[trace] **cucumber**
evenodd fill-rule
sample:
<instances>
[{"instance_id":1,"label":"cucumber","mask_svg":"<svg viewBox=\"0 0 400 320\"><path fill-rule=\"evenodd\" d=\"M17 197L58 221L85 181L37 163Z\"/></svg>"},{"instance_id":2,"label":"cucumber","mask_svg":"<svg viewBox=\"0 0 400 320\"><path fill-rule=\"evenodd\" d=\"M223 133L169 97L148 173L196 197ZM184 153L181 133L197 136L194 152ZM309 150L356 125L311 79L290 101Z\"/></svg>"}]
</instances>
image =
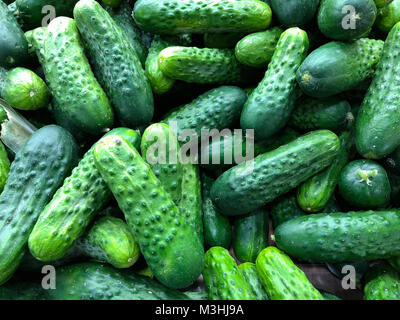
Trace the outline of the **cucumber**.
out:
<instances>
[{"instance_id":1,"label":"cucumber","mask_svg":"<svg viewBox=\"0 0 400 320\"><path fill-rule=\"evenodd\" d=\"M0 284L6 282L18 266L26 250L29 235L40 213L51 198L64 179L76 164L78 155L78 148L72 136L64 129L54 125L50 125L37 130L26 142L17 153L12 165L3 191L0 196L0 236L2 240L0 246Z\"/></svg>"},{"instance_id":2,"label":"cucumber","mask_svg":"<svg viewBox=\"0 0 400 320\"><path fill-rule=\"evenodd\" d=\"M400 211L394 209L383 211L368 211L339 213L320 213L296 218L279 225L275 230L274 238L278 247L293 257L312 262L340 262L370 260L386 258L400 255Z\"/></svg>"},{"instance_id":3,"label":"cucumber","mask_svg":"<svg viewBox=\"0 0 400 320\"><path fill-rule=\"evenodd\" d=\"M351 206L362 209L370 209L384 207L388 205L390 201L391 189L389 179L385 170L381 165L371 160L355 160L345 166L341 173L338 181L338 185L340 194Z\"/></svg>"},{"instance_id":4,"label":"cucumber","mask_svg":"<svg viewBox=\"0 0 400 320\"><path fill-rule=\"evenodd\" d=\"M385 263L379 263L381 264L374 265L369 271L366 276L365 282L366 282L364 289L364 300L400 300L400 274L393 268L389 264Z\"/></svg>"},{"instance_id":5,"label":"cucumber","mask_svg":"<svg viewBox=\"0 0 400 320\"><path fill-rule=\"evenodd\" d=\"M342 170L346 165L349 159L348 147L352 137L349 131L343 133L340 137L341 142L340 149L338 154L332 163L328 168L314 176L299 186L297 190L297 202L302 209L307 212L318 212L324 209L330 199L333 195L337 185Z\"/></svg>"},{"instance_id":6,"label":"cucumber","mask_svg":"<svg viewBox=\"0 0 400 320\"><path fill-rule=\"evenodd\" d=\"M376 4L377 8L381 8L386 6L392 2L394 0L374 0L375 4Z\"/></svg>"},{"instance_id":7,"label":"cucumber","mask_svg":"<svg viewBox=\"0 0 400 320\"><path fill-rule=\"evenodd\" d=\"M216 209L211 200L210 195L210 189L215 180L202 173L202 197L203 205L202 203L203 217L204 238L205 244L209 247L213 247L217 246L222 247L229 249L231 244L232 234L232 229L228 218L220 214Z\"/></svg>"},{"instance_id":8,"label":"cucumber","mask_svg":"<svg viewBox=\"0 0 400 320\"><path fill-rule=\"evenodd\" d=\"M269 225L268 212L264 208L260 208L249 214L244 216L237 217L234 222L233 233L233 239L232 244L235 256L240 262L255 262L258 255L268 244Z\"/></svg>"},{"instance_id":9,"label":"cucumber","mask_svg":"<svg viewBox=\"0 0 400 320\"><path fill-rule=\"evenodd\" d=\"M290 0L286 1L276 0L269 0L274 14L282 25L287 27L291 27L296 26L300 27L305 25L312 20L315 15L317 11L320 0Z\"/></svg>"},{"instance_id":10,"label":"cucumber","mask_svg":"<svg viewBox=\"0 0 400 320\"><path fill-rule=\"evenodd\" d=\"M60 108L71 121L83 131L95 135L106 131L113 125L113 112L109 100L97 81L84 54L84 49L74 20L66 17L58 17L51 21L48 27L48 34L44 41L43 62L43 67L45 72L47 83L53 96Z\"/></svg>"},{"instance_id":11,"label":"cucumber","mask_svg":"<svg viewBox=\"0 0 400 320\"><path fill-rule=\"evenodd\" d=\"M256 300L269 300L268 294L266 292L262 285L257 273L255 264L253 263L247 262L239 265L239 269L241 272L246 281L250 284L252 290L256 297Z\"/></svg>"},{"instance_id":12,"label":"cucumber","mask_svg":"<svg viewBox=\"0 0 400 320\"><path fill-rule=\"evenodd\" d=\"M254 129L255 139L261 141L268 138L282 129L286 124L294 107L296 82L295 75L298 68L307 54L308 46L308 38L306 33L302 30L298 28L291 28L283 32L279 40L273 56L263 80L259 83L257 87L250 95L244 107L241 115L240 124L243 129Z\"/></svg>"},{"instance_id":13,"label":"cucumber","mask_svg":"<svg viewBox=\"0 0 400 320\"><path fill-rule=\"evenodd\" d=\"M232 32L228 32L230 33L205 33L203 38L204 46L204 47L208 48L225 49L233 49L238 42L240 40L246 35L242 33Z\"/></svg>"},{"instance_id":14,"label":"cucumber","mask_svg":"<svg viewBox=\"0 0 400 320\"><path fill-rule=\"evenodd\" d=\"M3 190L10 170L10 161L8 157L8 154L4 145L1 141L0 144L0 194Z\"/></svg>"},{"instance_id":15,"label":"cucumber","mask_svg":"<svg viewBox=\"0 0 400 320\"><path fill-rule=\"evenodd\" d=\"M270 25L272 13L270 8L266 3L256 0L221 0L216 3L211 0L138 0L135 4L133 12L133 17L140 28L148 32L159 34L203 33L244 32L252 32L265 29Z\"/></svg>"},{"instance_id":16,"label":"cucumber","mask_svg":"<svg viewBox=\"0 0 400 320\"><path fill-rule=\"evenodd\" d=\"M383 49L384 42L380 40L367 39L365 38L350 43L336 42L330 42L321 46L308 55L299 68L296 75L297 81L302 91L308 95L317 98L332 96L351 89L365 80L373 76L377 65L380 59Z\"/></svg>"},{"instance_id":17,"label":"cucumber","mask_svg":"<svg viewBox=\"0 0 400 320\"><path fill-rule=\"evenodd\" d=\"M256 300L256 296L251 287L242 274L235 261L226 249L221 247L212 247L205 253L205 264L203 274L206 290L210 300Z\"/></svg>"},{"instance_id":18,"label":"cucumber","mask_svg":"<svg viewBox=\"0 0 400 320\"><path fill-rule=\"evenodd\" d=\"M197 237L193 237L195 230L186 223L184 216L180 214L178 208L169 195L162 187L160 182L151 170L150 166L141 158L139 154L131 145L122 138L116 135L110 135L97 142L94 151L94 158L96 166L114 195L125 217L147 263L156 278L165 285L172 288L185 288L194 282L200 274L204 263L204 251L202 245Z\"/></svg>"},{"instance_id":19,"label":"cucumber","mask_svg":"<svg viewBox=\"0 0 400 320\"><path fill-rule=\"evenodd\" d=\"M318 26L320 31L328 38L341 41L353 41L369 34L375 21L377 14L377 9L373 0L321 0L321 4L319 8L318 17Z\"/></svg>"},{"instance_id":20,"label":"cucumber","mask_svg":"<svg viewBox=\"0 0 400 320\"><path fill-rule=\"evenodd\" d=\"M356 146L359 153L364 157L371 159L379 159L388 155L396 149L400 144L400 114L397 112L400 107L400 99L396 85L392 77L400 72L400 47L397 46L398 37L400 37L400 21L391 30L385 42L383 52L374 77L361 106L356 122ZM381 83L386 83L383 87Z\"/></svg>"},{"instance_id":21,"label":"cucumber","mask_svg":"<svg viewBox=\"0 0 400 320\"><path fill-rule=\"evenodd\" d=\"M262 68L266 68L271 60L275 50L276 46L281 35L283 31L280 27L275 27L268 30L250 34L241 39L236 45L235 50L235 55L238 61L243 64L252 67Z\"/></svg>"},{"instance_id":22,"label":"cucumber","mask_svg":"<svg viewBox=\"0 0 400 320\"><path fill-rule=\"evenodd\" d=\"M43 300L42 293L43 289L38 283L32 282L22 281L19 279L13 279L8 282L0 287L0 300Z\"/></svg>"},{"instance_id":23,"label":"cucumber","mask_svg":"<svg viewBox=\"0 0 400 320\"><path fill-rule=\"evenodd\" d=\"M300 216L306 215L306 212L301 209L297 202L296 195L294 194L289 194L281 197L274 201L271 205L270 212L270 216L272 217L273 227L274 229L279 225L285 222Z\"/></svg>"},{"instance_id":24,"label":"cucumber","mask_svg":"<svg viewBox=\"0 0 400 320\"><path fill-rule=\"evenodd\" d=\"M324 300L323 296L320 293L309 281L303 271L296 266L290 258L290 257L275 247L268 247L261 252L257 258L256 263L256 270L267 293L271 300Z\"/></svg>"},{"instance_id":25,"label":"cucumber","mask_svg":"<svg viewBox=\"0 0 400 320\"><path fill-rule=\"evenodd\" d=\"M93 157L94 147L92 147L84 156L72 173L57 191L53 198L41 213L37 222L29 238L29 249L33 256L43 261L53 261L61 258L66 255L68 251L72 246L75 240L81 236L98 211L107 203L111 196L111 193L95 166ZM117 135L122 136L128 140L138 148L140 147L140 137L136 132L130 129L122 128L118 128L109 132L107 135Z\"/></svg>"},{"instance_id":26,"label":"cucumber","mask_svg":"<svg viewBox=\"0 0 400 320\"><path fill-rule=\"evenodd\" d=\"M204 290L202 291L186 291L185 294L192 300L209 300L207 292Z\"/></svg>"},{"instance_id":27,"label":"cucumber","mask_svg":"<svg viewBox=\"0 0 400 320\"><path fill-rule=\"evenodd\" d=\"M396 23L400 21L400 1L398 0L393 0L392 2L378 10L377 18L376 21L376 25L379 30L385 33L388 33Z\"/></svg>"},{"instance_id":28,"label":"cucumber","mask_svg":"<svg viewBox=\"0 0 400 320\"><path fill-rule=\"evenodd\" d=\"M248 213L262 206L294 188L331 164L338 153L340 145L338 137L332 132L325 130L320 130L309 133L273 151L260 155L254 159L236 166L223 173L215 182L211 190L211 195L213 202L223 215L239 215Z\"/></svg>"},{"instance_id":29,"label":"cucumber","mask_svg":"<svg viewBox=\"0 0 400 320\"><path fill-rule=\"evenodd\" d=\"M7 6L4 2L0 1L0 66L8 69L19 66L24 65L29 62L28 45L27 41L23 32L16 19L9 10Z\"/></svg>"},{"instance_id":30,"label":"cucumber","mask_svg":"<svg viewBox=\"0 0 400 320\"><path fill-rule=\"evenodd\" d=\"M343 300L338 297L330 293L326 292L320 290L321 295L323 296L325 300Z\"/></svg>"}]
</instances>

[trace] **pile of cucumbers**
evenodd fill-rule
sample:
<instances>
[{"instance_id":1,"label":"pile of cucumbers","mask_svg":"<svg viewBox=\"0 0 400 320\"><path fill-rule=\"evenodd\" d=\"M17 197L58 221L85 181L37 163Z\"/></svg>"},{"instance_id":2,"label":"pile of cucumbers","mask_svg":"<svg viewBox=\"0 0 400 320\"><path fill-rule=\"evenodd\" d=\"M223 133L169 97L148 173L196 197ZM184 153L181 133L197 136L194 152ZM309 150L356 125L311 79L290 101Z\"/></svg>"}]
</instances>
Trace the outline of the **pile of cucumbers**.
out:
<instances>
[{"instance_id":1,"label":"pile of cucumbers","mask_svg":"<svg viewBox=\"0 0 400 320\"><path fill-rule=\"evenodd\" d=\"M0 0L0 153L0 300L328 300L344 298L344 291L322 286L304 266L314 262L342 287L348 271L354 270L353 289L366 300L400 300L400 0L64 0ZM31 133L20 131L28 123Z\"/></svg>"}]
</instances>

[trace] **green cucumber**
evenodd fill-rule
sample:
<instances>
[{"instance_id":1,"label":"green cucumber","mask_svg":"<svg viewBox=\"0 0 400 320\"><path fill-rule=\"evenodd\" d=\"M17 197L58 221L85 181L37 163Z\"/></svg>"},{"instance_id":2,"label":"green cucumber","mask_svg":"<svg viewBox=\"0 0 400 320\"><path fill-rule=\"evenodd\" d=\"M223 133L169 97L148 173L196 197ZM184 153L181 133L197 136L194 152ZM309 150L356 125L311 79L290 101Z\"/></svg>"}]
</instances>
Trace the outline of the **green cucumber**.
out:
<instances>
[{"instance_id":1,"label":"green cucumber","mask_svg":"<svg viewBox=\"0 0 400 320\"><path fill-rule=\"evenodd\" d=\"M351 89L374 75L376 67L380 59L383 49L384 42L382 40L366 39L360 39L352 43L334 42L330 42L321 46L309 54L297 71L296 77L299 85L303 92L312 97L321 98L338 94Z\"/></svg>"},{"instance_id":2,"label":"green cucumber","mask_svg":"<svg viewBox=\"0 0 400 320\"><path fill-rule=\"evenodd\" d=\"M262 285L257 273L255 264L253 263L247 262L239 265L239 269L241 272L246 281L250 284L252 290L256 297L256 300L269 300L268 294L266 292Z\"/></svg>"},{"instance_id":3,"label":"green cucumber","mask_svg":"<svg viewBox=\"0 0 400 320\"><path fill-rule=\"evenodd\" d=\"M242 262L255 262L258 255L268 244L269 225L268 212L264 208L260 208L249 214L244 216L237 217L234 222L233 233L233 239L232 244L235 255L238 260Z\"/></svg>"},{"instance_id":4,"label":"green cucumber","mask_svg":"<svg viewBox=\"0 0 400 320\"><path fill-rule=\"evenodd\" d=\"M400 300L400 274L393 268L389 264L385 263L379 263L381 264L374 265L369 271L366 276L365 282L366 282L364 289L364 300Z\"/></svg>"},{"instance_id":5,"label":"green cucumber","mask_svg":"<svg viewBox=\"0 0 400 320\"><path fill-rule=\"evenodd\" d=\"M318 26L320 31L328 38L341 41L354 41L368 34L371 30L377 15L377 9L373 0L321 0L321 4L319 8L318 17Z\"/></svg>"},{"instance_id":6,"label":"green cucumber","mask_svg":"<svg viewBox=\"0 0 400 320\"><path fill-rule=\"evenodd\" d=\"M273 227L274 229L279 225L285 222L300 216L306 215L306 212L301 209L297 202L296 195L294 194L289 194L281 197L274 201L271 206L270 211L270 216L272 217Z\"/></svg>"},{"instance_id":7,"label":"green cucumber","mask_svg":"<svg viewBox=\"0 0 400 320\"><path fill-rule=\"evenodd\" d=\"M209 298L207 293L204 289L203 291L189 291L183 292L192 300L209 300Z\"/></svg>"},{"instance_id":8,"label":"green cucumber","mask_svg":"<svg viewBox=\"0 0 400 320\"><path fill-rule=\"evenodd\" d=\"M325 300L319 292L309 281L303 271L296 266L290 258L290 257L275 247L268 247L261 252L257 258L256 263L256 270L267 293L271 300Z\"/></svg>"},{"instance_id":9,"label":"green cucumber","mask_svg":"<svg viewBox=\"0 0 400 320\"><path fill-rule=\"evenodd\" d=\"M140 28L148 32L160 34L201 33L242 32L252 32L265 29L270 25L272 13L269 6L261 1L253 0L221 0L216 3L211 0L138 0L135 4L133 14L134 19Z\"/></svg>"},{"instance_id":10,"label":"green cucumber","mask_svg":"<svg viewBox=\"0 0 400 320\"><path fill-rule=\"evenodd\" d=\"M306 33L302 30L298 28L291 28L283 32L279 40L273 56L263 80L259 83L257 87L250 95L243 109L240 122L243 129L254 129L255 139L261 141L268 138L282 129L286 124L294 107L296 87L296 72L306 55L308 48L308 38Z\"/></svg>"},{"instance_id":11,"label":"green cucumber","mask_svg":"<svg viewBox=\"0 0 400 320\"><path fill-rule=\"evenodd\" d=\"M376 21L376 25L379 30L385 33L388 33L396 23L400 21L400 1L398 0L393 0L392 2L378 10L378 13Z\"/></svg>"},{"instance_id":12,"label":"green cucumber","mask_svg":"<svg viewBox=\"0 0 400 320\"><path fill-rule=\"evenodd\" d=\"M94 160L97 168L114 195L126 219L148 265L157 279L166 286L173 288L185 288L194 282L200 274L204 263L204 250L198 238L193 236L196 231L187 223L185 217L181 214L170 196L162 187L160 182L151 170L150 166L141 158L139 154L131 145L122 138L116 135L110 135L101 139L96 145L94 151Z\"/></svg>"},{"instance_id":13,"label":"green cucumber","mask_svg":"<svg viewBox=\"0 0 400 320\"><path fill-rule=\"evenodd\" d=\"M76 164L78 156L78 148L72 136L64 129L54 125L50 125L37 130L25 143L17 153L12 165L3 191L0 196L0 236L2 240L0 244L0 284L8 280L18 266L26 250L29 235L40 213L51 198L64 179Z\"/></svg>"},{"instance_id":14,"label":"green cucumber","mask_svg":"<svg viewBox=\"0 0 400 320\"><path fill-rule=\"evenodd\" d=\"M242 39L245 34L241 33L233 32L229 32L231 33L205 33L203 38L204 46L204 47L208 48L225 49L233 49L240 39Z\"/></svg>"},{"instance_id":15,"label":"green cucumber","mask_svg":"<svg viewBox=\"0 0 400 320\"><path fill-rule=\"evenodd\" d=\"M271 6L274 14L278 19L281 24L287 27L291 27L296 26L300 27L305 25L312 20L317 11L320 0L290 0L286 1L276 0L270 0Z\"/></svg>"},{"instance_id":16,"label":"green cucumber","mask_svg":"<svg viewBox=\"0 0 400 320\"><path fill-rule=\"evenodd\" d=\"M278 247L293 257L312 262L340 262L382 259L400 255L400 210L391 209L384 211L341 212L328 214L320 213L296 218L279 225L275 230L274 238Z\"/></svg>"},{"instance_id":17,"label":"green cucumber","mask_svg":"<svg viewBox=\"0 0 400 320\"><path fill-rule=\"evenodd\" d=\"M43 300L42 293L43 293L43 289L39 283L25 281L21 281L21 279L13 279L8 282L0 287L0 300Z\"/></svg>"},{"instance_id":18,"label":"green cucumber","mask_svg":"<svg viewBox=\"0 0 400 320\"><path fill-rule=\"evenodd\" d=\"M394 0L374 0L375 4L376 4L377 8L381 8L386 6L392 2Z\"/></svg>"},{"instance_id":19,"label":"green cucumber","mask_svg":"<svg viewBox=\"0 0 400 320\"><path fill-rule=\"evenodd\" d=\"M371 160L355 160L345 166L340 175L338 182L339 191L344 200L352 206L363 209L370 209L384 207L388 205L390 201L391 188L388 176L384 168L377 163Z\"/></svg>"},{"instance_id":20,"label":"green cucumber","mask_svg":"<svg viewBox=\"0 0 400 320\"><path fill-rule=\"evenodd\" d=\"M0 144L0 194L3 190L10 170L10 161L8 157L8 154L4 145L1 141Z\"/></svg>"},{"instance_id":21,"label":"green cucumber","mask_svg":"<svg viewBox=\"0 0 400 320\"><path fill-rule=\"evenodd\" d=\"M94 147L92 147L84 156L72 173L57 191L53 198L41 213L37 222L29 238L29 248L33 256L43 261L51 261L59 259L66 255L68 251L72 246L75 240L81 236L98 211L107 203L111 196L109 189L95 166L93 157ZM134 130L123 128L118 128L111 131L105 135L118 135L123 137L128 140L138 148L140 147L140 139L138 134Z\"/></svg>"},{"instance_id":22,"label":"green cucumber","mask_svg":"<svg viewBox=\"0 0 400 320\"><path fill-rule=\"evenodd\" d=\"M206 290L210 300L256 300L256 296L251 287L242 274L233 258L225 248L219 247L212 247L205 253L205 264L203 274Z\"/></svg>"},{"instance_id":23,"label":"green cucumber","mask_svg":"<svg viewBox=\"0 0 400 320\"><path fill-rule=\"evenodd\" d=\"M238 61L243 64L252 67L264 68L267 67L273 56L276 46L281 35L283 31L280 27L275 27L268 30L250 34L241 39L236 45L235 50L235 55Z\"/></svg>"},{"instance_id":24,"label":"green cucumber","mask_svg":"<svg viewBox=\"0 0 400 320\"><path fill-rule=\"evenodd\" d=\"M293 141L270 152L260 155L254 159L236 166L223 173L215 182L211 191L212 200L221 213L228 215L239 215L248 213L270 202L281 195L286 193L330 165L338 153L340 145L338 137L332 132L325 130L320 130L309 133Z\"/></svg>"},{"instance_id":25,"label":"green cucumber","mask_svg":"<svg viewBox=\"0 0 400 320\"><path fill-rule=\"evenodd\" d=\"M343 300L338 297L330 293L326 292L320 290L321 295L323 296L325 300Z\"/></svg>"}]
</instances>

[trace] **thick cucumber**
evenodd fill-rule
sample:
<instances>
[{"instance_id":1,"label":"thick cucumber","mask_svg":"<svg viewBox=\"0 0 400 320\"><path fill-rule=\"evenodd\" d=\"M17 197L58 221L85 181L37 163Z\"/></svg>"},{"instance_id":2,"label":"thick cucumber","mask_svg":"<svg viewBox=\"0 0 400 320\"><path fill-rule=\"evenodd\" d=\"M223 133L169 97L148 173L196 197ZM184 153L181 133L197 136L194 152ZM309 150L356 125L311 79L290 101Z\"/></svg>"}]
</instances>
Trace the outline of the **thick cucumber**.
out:
<instances>
[{"instance_id":1,"label":"thick cucumber","mask_svg":"<svg viewBox=\"0 0 400 320\"><path fill-rule=\"evenodd\" d=\"M256 265L257 272L266 291L271 300L325 300L319 292L309 281L303 271L296 266L290 258L290 257L275 247L268 247L261 252L257 258Z\"/></svg>"},{"instance_id":2,"label":"thick cucumber","mask_svg":"<svg viewBox=\"0 0 400 320\"><path fill-rule=\"evenodd\" d=\"M325 130L320 130L309 133L273 151L260 155L253 160L248 161L232 168L225 172L217 179L212 188L211 193L212 200L221 213L228 215L239 215L248 213L262 206L294 188L331 164L338 153L340 145L338 137L332 132Z\"/></svg>"},{"instance_id":3,"label":"thick cucumber","mask_svg":"<svg viewBox=\"0 0 400 320\"><path fill-rule=\"evenodd\" d=\"M366 79L374 75L376 66L380 59L382 52L384 42L380 40L366 39L361 39L350 43L334 42L330 42L313 51L304 61L301 65L296 74L297 80L303 92L310 96L318 98L326 97L334 95L350 89L361 83Z\"/></svg>"},{"instance_id":4,"label":"thick cucumber","mask_svg":"<svg viewBox=\"0 0 400 320\"><path fill-rule=\"evenodd\" d=\"M250 95L244 107L241 117L241 127L244 129L255 129L255 140L265 140L282 129L286 124L294 107L296 82L296 72L306 55L308 48L308 38L306 33L302 30L298 28L291 28L283 32L279 40L273 56L263 80L259 83L257 87Z\"/></svg>"},{"instance_id":5,"label":"thick cucumber","mask_svg":"<svg viewBox=\"0 0 400 320\"><path fill-rule=\"evenodd\" d=\"M64 182L61 188L59 188L53 198L41 213L39 218L29 238L29 248L33 256L43 261L51 261L62 258L66 254L73 244L75 240L83 234L86 228L93 219L95 215L107 202L110 198L111 194L105 182L94 164L93 153L94 147L92 147L84 156L72 173ZM130 129L118 128L109 132L107 135L119 135L130 141L134 145L138 148L140 147L140 138L136 132Z\"/></svg>"},{"instance_id":6,"label":"thick cucumber","mask_svg":"<svg viewBox=\"0 0 400 320\"><path fill-rule=\"evenodd\" d=\"M383 32L388 33L396 23L400 21L400 1L398 0L393 0L392 2L378 10L378 13L376 21L376 25L379 30Z\"/></svg>"},{"instance_id":7,"label":"thick cucumber","mask_svg":"<svg viewBox=\"0 0 400 320\"><path fill-rule=\"evenodd\" d=\"M275 27L266 31L262 31L248 35L243 38L236 44L235 51L235 55L238 61L243 64L252 67L256 67L263 68L267 67L273 56L276 46L281 35L283 31L280 27Z\"/></svg>"},{"instance_id":8,"label":"thick cucumber","mask_svg":"<svg viewBox=\"0 0 400 320\"><path fill-rule=\"evenodd\" d=\"M47 82L54 98L62 110L70 120L74 122L81 130L93 134L99 134L105 131L111 127L113 123L113 112L109 100L94 76L87 59L84 54L84 49L74 20L66 17L59 17L52 20L48 27L48 34L44 42L43 59L42 60Z\"/></svg>"},{"instance_id":9,"label":"thick cucumber","mask_svg":"<svg viewBox=\"0 0 400 320\"><path fill-rule=\"evenodd\" d=\"M400 71L400 47L398 43L400 36L400 21L391 30L385 42L383 52L374 77L361 106L356 122L356 146L359 153L366 158L375 159L383 158L395 150L400 144L400 93L397 89L397 82L395 78Z\"/></svg>"},{"instance_id":10,"label":"thick cucumber","mask_svg":"<svg viewBox=\"0 0 400 320\"><path fill-rule=\"evenodd\" d=\"M278 18L279 22L283 25L287 27L299 26L303 26L307 24L313 18L317 11L320 0L290 0L286 1L276 0L270 0L271 5L273 12Z\"/></svg>"},{"instance_id":11,"label":"thick cucumber","mask_svg":"<svg viewBox=\"0 0 400 320\"><path fill-rule=\"evenodd\" d=\"M275 241L278 247L292 256L303 260L315 262L339 262L369 260L387 258L400 255L400 210L391 209L393 210L338 213L333 213L329 214L323 213L310 215L293 219L282 224L275 229Z\"/></svg>"},{"instance_id":12,"label":"thick cucumber","mask_svg":"<svg viewBox=\"0 0 400 320\"><path fill-rule=\"evenodd\" d=\"M270 215L272 219L273 223L273 227L274 229L279 225L285 222L300 216L306 215L306 212L301 209L297 202L296 195L294 194L289 194L281 197L272 203L270 210Z\"/></svg>"},{"instance_id":13,"label":"thick cucumber","mask_svg":"<svg viewBox=\"0 0 400 320\"><path fill-rule=\"evenodd\" d=\"M10 170L10 161L8 157L8 154L3 143L1 141L0 144L0 194L3 190Z\"/></svg>"},{"instance_id":14,"label":"thick cucumber","mask_svg":"<svg viewBox=\"0 0 400 320\"><path fill-rule=\"evenodd\" d=\"M231 33L205 33L203 38L204 46L204 47L208 48L225 49L233 49L238 42L238 41L242 39L245 34L241 33L233 32L229 32Z\"/></svg>"},{"instance_id":15,"label":"thick cucumber","mask_svg":"<svg viewBox=\"0 0 400 320\"><path fill-rule=\"evenodd\" d=\"M256 296L251 287L242 274L235 261L226 249L221 247L212 247L205 253L205 264L203 274L206 289L210 300L256 300Z\"/></svg>"},{"instance_id":16,"label":"thick cucumber","mask_svg":"<svg viewBox=\"0 0 400 320\"><path fill-rule=\"evenodd\" d=\"M257 273L255 264L253 263L247 262L239 265L239 269L245 279L249 284L251 286L252 290L256 297L256 300L269 300L268 294L266 292L262 285Z\"/></svg>"},{"instance_id":17,"label":"thick cucumber","mask_svg":"<svg viewBox=\"0 0 400 320\"><path fill-rule=\"evenodd\" d=\"M10 170L4 190L1 194L0 199L0 284L8 280L18 266L26 250L29 235L40 213L51 198L64 179L77 162L78 148L72 136L64 129L54 125L50 125L37 130L26 142L17 153Z\"/></svg>"},{"instance_id":18,"label":"thick cucumber","mask_svg":"<svg viewBox=\"0 0 400 320\"><path fill-rule=\"evenodd\" d=\"M209 247L219 246L228 249L230 248L232 236L232 229L228 218L220 214L216 209L211 200L210 195L210 190L214 180L203 173L202 176L202 199L203 203L202 207L203 211L203 219L204 237L205 245Z\"/></svg>"},{"instance_id":19,"label":"thick cucumber","mask_svg":"<svg viewBox=\"0 0 400 320\"><path fill-rule=\"evenodd\" d=\"M381 264L374 265L369 271L366 276L364 291L364 300L400 300L400 274L393 268L389 264L385 263L379 263Z\"/></svg>"},{"instance_id":20,"label":"thick cucumber","mask_svg":"<svg viewBox=\"0 0 400 320\"><path fill-rule=\"evenodd\" d=\"M195 231L186 221L185 217L181 214L170 196L162 187L160 182L151 170L150 166L141 158L139 154L128 142L116 135L110 135L97 142L94 151L94 158L96 166L117 200L120 208L124 213L126 219L148 265L157 279L166 286L174 288L183 288L193 283L200 274L204 263L204 250L198 238L193 236Z\"/></svg>"},{"instance_id":21,"label":"thick cucumber","mask_svg":"<svg viewBox=\"0 0 400 320\"><path fill-rule=\"evenodd\" d=\"M258 255L268 244L269 225L268 212L264 208L260 208L249 214L244 216L238 217L235 220L233 230L233 249L237 259L242 262L255 262Z\"/></svg>"},{"instance_id":22,"label":"thick cucumber","mask_svg":"<svg viewBox=\"0 0 400 320\"><path fill-rule=\"evenodd\" d=\"M74 9L74 16L76 24L85 43L94 73L110 99L117 114L119 120L123 125L134 128L139 126L148 124L152 119L154 112L154 102L150 84L145 74L138 57L130 45L128 37L121 29L102 6L96 0L80 0L76 5Z\"/></svg>"},{"instance_id":23,"label":"thick cucumber","mask_svg":"<svg viewBox=\"0 0 400 320\"><path fill-rule=\"evenodd\" d=\"M272 13L270 8L266 3L256 0L221 0L217 2L210 0L138 0L135 4L133 14L134 19L140 28L146 31L157 34L205 33L238 32L252 32L265 29L270 25Z\"/></svg>"}]
</instances>

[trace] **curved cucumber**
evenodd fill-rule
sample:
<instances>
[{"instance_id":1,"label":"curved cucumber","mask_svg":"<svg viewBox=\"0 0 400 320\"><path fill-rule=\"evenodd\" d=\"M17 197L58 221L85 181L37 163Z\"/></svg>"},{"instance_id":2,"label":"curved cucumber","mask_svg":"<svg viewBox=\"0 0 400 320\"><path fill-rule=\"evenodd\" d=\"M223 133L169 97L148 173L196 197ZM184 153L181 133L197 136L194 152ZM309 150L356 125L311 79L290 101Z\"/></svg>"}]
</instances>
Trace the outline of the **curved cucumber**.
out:
<instances>
[{"instance_id":1,"label":"curved cucumber","mask_svg":"<svg viewBox=\"0 0 400 320\"><path fill-rule=\"evenodd\" d=\"M369 271L366 276L366 283L364 289L364 300L400 300L400 274L393 268L389 264L385 263L379 263L381 264L374 265Z\"/></svg>"},{"instance_id":2,"label":"curved cucumber","mask_svg":"<svg viewBox=\"0 0 400 320\"><path fill-rule=\"evenodd\" d=\"M251 287L253 292L256 296L256 300L269 300L269 299L268 295L263 287L256 270L256 267L254 263L247 262L239 265L239 269L241 272L246 281L248 282Z\"/></svg>"},{"instance_id":3,"label":"curved cucumber","mask_svg":"<svg viewBox=\"0 0 400 320\"><path fill-rule=\"evenodd\" d=\"M320 0L290 0L286 1L274 0L270 0L271 5L273 12L278 18L279 22L283 25L287 27L296 26L303 26L307 24L313 18L317 11Z\"/></svg>"},{"instance_id":4,"label":"curved cucumber","mask_svg":"<svg viewBox=\"0 0 400 320\"><path fill-rule=\"evenodd\" d=\"M0 194L3 190L10 170L10 161L8 157L8 154L2 142L0 142Z\"/></svg>"},{"instance_id":5,"label":"curved cucumber","mask_svg":"<svg viewBox=\"0 0 400 320\"><path fill-rule=\"evenodd\" d=\"M376 25L379 30L383 32L388 33L396 23L400 21L400 1L398 0L394 0L387 5L379 9L376 21Z\"/></svg>"}]
</instances>

